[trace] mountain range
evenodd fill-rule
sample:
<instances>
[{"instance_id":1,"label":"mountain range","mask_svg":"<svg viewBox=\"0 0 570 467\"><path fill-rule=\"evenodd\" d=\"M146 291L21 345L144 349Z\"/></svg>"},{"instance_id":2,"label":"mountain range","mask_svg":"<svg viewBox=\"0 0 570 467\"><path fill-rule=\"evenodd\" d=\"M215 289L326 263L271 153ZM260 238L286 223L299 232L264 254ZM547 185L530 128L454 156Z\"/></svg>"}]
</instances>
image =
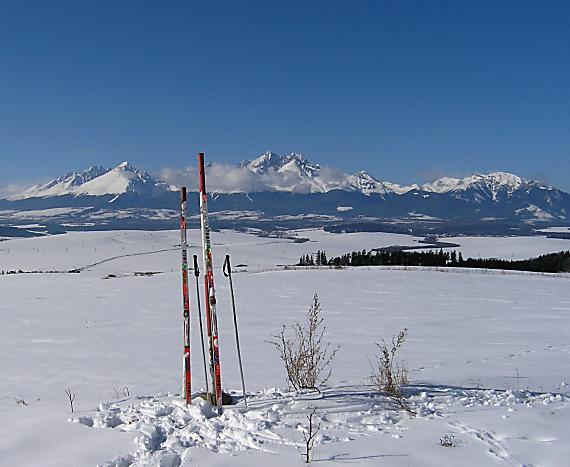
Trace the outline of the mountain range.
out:
<instances>
[{"instance_id":1,"label":"mountain range","mask_svg":"<svg viewBox=\"0 0 570 467\"><path fill-rule=\"evenodd\" d=\"M444 177L430 183L403 185L377 179L365 171L350 174L311 162L301 154L292 153L284 155L268 152L252 160L243 161L238 167L213 164L207 167L207 184L211 195L210 207L214 222L222 226L270 229L322 225L344 229L385 229L405 231L489 233L528 233L537 225L569 225L570 194L543 183L503 172L476 174L463 178ZM94 166L82 172L72 172L43 184L36 185L0 201L0 224L13 227L62 229L135 227L140 228L174 228L177 215L177 189L183 184L196 191L196 170L169 171L153 176L124 162L113 169ZM197 215L197 206L190 206L191 215Z\"/></svg>"}]
</instances>

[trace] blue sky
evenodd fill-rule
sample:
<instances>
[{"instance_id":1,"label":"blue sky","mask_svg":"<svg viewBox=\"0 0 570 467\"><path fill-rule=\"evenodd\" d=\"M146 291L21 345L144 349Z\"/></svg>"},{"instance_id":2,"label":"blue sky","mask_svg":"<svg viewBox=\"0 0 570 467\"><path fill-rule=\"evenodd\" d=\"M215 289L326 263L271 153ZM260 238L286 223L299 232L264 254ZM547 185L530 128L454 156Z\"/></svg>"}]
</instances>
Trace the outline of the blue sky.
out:
<instances>
[{"instance_id":1,"label":"blue sky","mask_svg":"<svg viewBox=\"0 0 570 467\"><path fill-rule=\"evenodd\" d=\"M570 2L486 1L247 1L243 2L45 1L4 0L0 5L0 185L35 182L95 164L114 166L124 160L150 171L193 164L196 151L205 151L210 162L235 163L270 149L277 152L302 152L314 161L350 172L366 169L378 178L404 183L427 180L437 176L501 170L542 179L570 191Z\"/></svg>"}]
</instances>

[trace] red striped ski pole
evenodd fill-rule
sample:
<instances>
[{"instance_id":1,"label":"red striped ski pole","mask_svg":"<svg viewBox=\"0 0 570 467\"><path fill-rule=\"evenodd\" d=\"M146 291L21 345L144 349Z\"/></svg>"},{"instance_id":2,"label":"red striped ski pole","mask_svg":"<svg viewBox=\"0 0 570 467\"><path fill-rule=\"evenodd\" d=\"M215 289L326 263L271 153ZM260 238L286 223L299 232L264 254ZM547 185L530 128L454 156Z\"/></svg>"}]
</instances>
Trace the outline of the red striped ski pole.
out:
<instances>
[{"instance_id":1,"label":"red striped ski pole","mask_svg":"<svg viewBox=\"0 0 570 467\"><path fill-rule=\"evenodd\" d=\"M207 195L205 181L204 154L198 153L199 184L200 198L200 210L202 241L203 255L203 264L205 291L205 309L209 349L210 368L212 388L219 414L222 414L222 396L221 373L217 318L216 311L216 300L214 283L212 253L211 248L210 234L208 222Z\"/></svg>"},{"instance_id":2,"label":"red striped ski pole","mask_svg":"<svg viewBox=\"0 0 570 467\"><path fill-rule=\"evenodd\" d=\"M185 400L187 404L191 404L191 369L190 365L191 361L190 356L190 313L188 283L188 267L187 252L188 246L187 242L186 221L187 199L186 187L182 187L180 194L180 220L181 248L182 264L181 262L182 278L183 312L184 326L184 343L183 366L184 373L183 378L183 384Z\"/></svg>"}]
</instances>

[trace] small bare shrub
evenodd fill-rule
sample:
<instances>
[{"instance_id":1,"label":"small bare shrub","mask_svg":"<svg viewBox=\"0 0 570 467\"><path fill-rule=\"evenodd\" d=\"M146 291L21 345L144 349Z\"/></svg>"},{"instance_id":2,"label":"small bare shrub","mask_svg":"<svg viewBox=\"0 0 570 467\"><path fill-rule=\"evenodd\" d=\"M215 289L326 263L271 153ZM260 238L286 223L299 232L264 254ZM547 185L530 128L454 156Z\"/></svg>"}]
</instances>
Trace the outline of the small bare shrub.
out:
<instances>
[{"instance_id":1,"label":"small bare shrub","mask_svg":"<svg viewBox=\"0 0 570 467\"><path fill-rule=\"evenodd\" d=\"M315 442L316 436L320 429L320 425L316 425L313 419L317 410L315 406L312 411L307 415L308 425L307 429L303 431L303 435L305 443L305 452L303 455L305 463L310 463L312 459L312 454Z\"/></svg>"},{"instance_id":2,"label":"small bare shrub","mask_svg":"<svg viewBox=\"0 0 570 467\"><path fill-rule=\"evenodd\" d=\"M74 411L74 405L73 405L75 398L75 393L72 393L69 387L65 391L65 392L68 397L70 405L71 412L73 413Z\"/></svg>"},{"instance_id":3,"label":"small bare shrub","mask_svg":"<svg viewBox=\"0 0 570 467\"><path fill-rule=\"evenodd\" d=\"M374 375L374 381L377 388L393 396L401 396L401 386L408 383L407 372L403 363L399 362L395 359L397 351L402 347L407 336L407 329L403 329L397 335L393 336L390 349L384 340L382 344L377 344L380 350L380 353Z\"/></svg>"},{"instance_id":4,"label":"small bare shrub","mask_svg":"<svg viewBox=\"0 0 570 467\"><path fill-rule=\"evenodd\" d=\"M321 309L317 293L313 298L313 303L308 311L306 322L302 324L295 322L292 327L292 337L288 337L290 333L284 324L281 333L272 336L273 340L268 341L279 351L281 359L284 363L289 384L297 391L309 389L320 391L318 387L326 383L330 377L332 370L331 365L339 347L331 348L330 344L324 341L324 334L326 330L324 319L321 315Z\"/></svg>"},{"instance_id":5,"label":"small bare shrub","mask_svg":"<svg viewBox=\"0 0 570 467\"><path fill-rule=\"evenodd\" d=\"M403 362L396 359L396 355L405 342L407 335L407 329L405 328L397 334L393 336L390 348L384 340L381 344L376 343L380 350L380 354L377 358L376 366L373 370L373 381L377 389L386 393L395 399L402 408L411 413L413 413L404 398L402 387L409 382L406 368Z\"/></svg>"}]
</instances>

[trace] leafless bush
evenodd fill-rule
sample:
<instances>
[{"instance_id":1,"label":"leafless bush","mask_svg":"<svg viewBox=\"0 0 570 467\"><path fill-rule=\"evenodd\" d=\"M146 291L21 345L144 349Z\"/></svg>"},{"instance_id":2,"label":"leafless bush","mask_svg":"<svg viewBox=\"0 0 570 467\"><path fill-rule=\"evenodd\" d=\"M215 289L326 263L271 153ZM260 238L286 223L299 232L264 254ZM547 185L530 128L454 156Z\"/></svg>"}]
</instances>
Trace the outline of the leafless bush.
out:
<instances>
[{"instance_id":1,"label":"leafless bush","mask_svg":"<svg viewBox=\"0 0 570 467\"><path fill-rule=\"evenodd\" d=\"M409 382L406 368L403 362L396 359L396 355L405 342L408 330L405 328L397 334L393 336L390 348L384 340L381 344L376 343L380 350L380 354L377 358L376 366L373 369L373 382L377 389L386 393L395 399L402 408L411 413L413 413L406 402L401 388Z\"/></svg>"},{"instance_id":2,"label":"leafless bush","mask_svg":"<svg viewBox=\"0 0 570 467\"><path fill-rule=\"evenodd\" d=\"M70 405L71 412L73 413L74 411L74 405L73 405L75 398L75 393L72 393L69 387L65 391L65 392L68 397Z\"/></svg>"},{"instance_id":3,"label":"leafless bush","mask_svg":"<svg viewBox=\"0 0 570 467\"><path fill-rule=\"evenodd\" d=\"M316 425L313 420L313 418L317 410L315 406L312 411L307 415L308 425L307 429L303 431L303 435L305 443L305 452L303 456L305 463L310 463L312 459L312 452L314 447L315 441L316 436L320 429L320 425Z\"/></svg>"},{"instance_id":4,"label":"leafless bush","mask_svg":"<svg viewBox=\"0 0 570 467\"><path fill-rule=\"evenodd\" d=\"M331 365L339 347L331 348L331 344L324 341L324 334L326 330L324 324L324 318L320 315L321 309L317 293L313 298L313 303L308 311L305 323L301 324L297 322L292 325L291 336L287 328L284 324L281 333L272 336L273 340L268 341L279 351L281 359L284 363L289 384L297 391L308 389L320 391L318 387L326 383L330 377L332 370Z\"/></svg>"}]
</instances>

